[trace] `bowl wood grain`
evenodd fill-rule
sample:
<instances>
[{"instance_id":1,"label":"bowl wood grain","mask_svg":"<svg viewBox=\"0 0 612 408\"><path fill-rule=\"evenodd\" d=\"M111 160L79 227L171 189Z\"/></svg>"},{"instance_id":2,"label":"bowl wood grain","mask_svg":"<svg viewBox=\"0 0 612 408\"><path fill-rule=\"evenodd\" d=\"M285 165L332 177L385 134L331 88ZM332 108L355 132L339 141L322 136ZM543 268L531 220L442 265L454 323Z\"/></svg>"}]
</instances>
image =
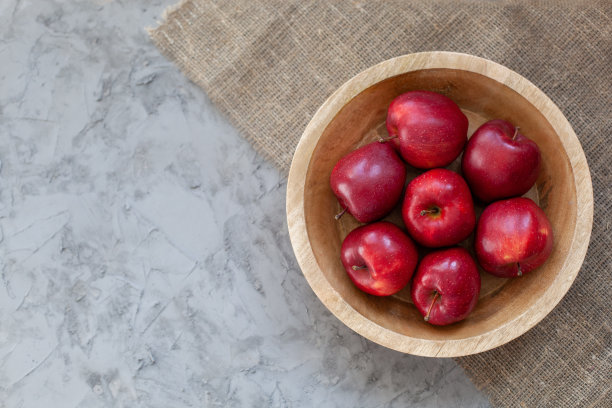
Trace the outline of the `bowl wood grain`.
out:
<instances>
[{"instance_id":1,"label":"bowl wood grain","mask_svg":"<svg viewBox=\"0 0 612 408\"><path fill-rule=\"evenodd\" d=\"M422 356L451 357L478 353L501 345L523 334L546 316L562 298L576 277L586 253L592 225L593 201L590 174L582 148L568 121L550 99L534 85L514 71L488 60L464 54L445 52L428 52L408 55L385 61L362 72L341 86L319 109L305 130L296 150L290 171L287 190L287 216L291 242L303 273L316 294L329 310L348 326L368 339L395 350ZM467 320L445 327L435 327L426 323L413 305L407 287L395 296L385 298L368 295L358 290L349 279L340 262L340 247L345 236L360 223L348 215L337 222L333 216L341 210L329 185L330 170L343 155L387 133L384 125L388 106L392 99L404 92L420 89L439 92L453 99L467 115L470 123L469 136L482 122L496 118L505 119L520 127L522 132L537 143L542 153L542 168L535 187L527 194L538 202L552 223L555 239L553 252L545 264L526 276L511 280L496 278L482 272L483 283L479 303ZM403 227L400 214L397 209L387 218ZM415 177L421 171L409 168L408 179ZM448 167L458 172L459 160ZM470 248L469 239L464 245Z\"/></svg>"}]
</instances>

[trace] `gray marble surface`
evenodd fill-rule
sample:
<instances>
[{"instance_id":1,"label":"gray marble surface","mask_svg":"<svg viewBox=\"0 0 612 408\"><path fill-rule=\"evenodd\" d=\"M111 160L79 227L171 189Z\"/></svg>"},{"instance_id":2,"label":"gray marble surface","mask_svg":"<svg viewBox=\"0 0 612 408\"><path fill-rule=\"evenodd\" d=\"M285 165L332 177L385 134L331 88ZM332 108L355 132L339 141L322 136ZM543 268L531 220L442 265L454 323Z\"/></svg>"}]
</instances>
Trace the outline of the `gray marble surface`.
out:
<instances>
[{"instance_id":1,"label":"gray marble surface","mask_svg":"<svg viewBox=\"0 0 612 408\"><path fill-rule=\"evenodd\" d=\"M284 212L286 179L260 157L213 108L203 92L187 80L154 47L142 27L154 25L164 9L175 0L137 1L86 0L82 1L4 0L0 2L0 407L400 407L482 407L488 404L452 360L420 358L397 353L367 341L344 326L323 307L300 274L289 243Z\"/></svg>"}]
</instances>

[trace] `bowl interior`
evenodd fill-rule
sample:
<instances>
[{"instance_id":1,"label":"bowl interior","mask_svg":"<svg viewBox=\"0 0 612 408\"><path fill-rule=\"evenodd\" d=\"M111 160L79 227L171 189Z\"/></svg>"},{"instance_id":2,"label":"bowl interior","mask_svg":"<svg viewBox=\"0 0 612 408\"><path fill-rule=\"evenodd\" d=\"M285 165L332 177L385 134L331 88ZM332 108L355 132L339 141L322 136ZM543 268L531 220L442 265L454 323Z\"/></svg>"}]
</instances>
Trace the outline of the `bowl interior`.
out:
<instances>
[{"instance_id":1,"label":"bowl interior","mask_svg":"<svg viewBox=\"0 0 612 408\"><path fill-rule=\"evenodd\" d=\"M406 336L427 340L453 340L464 339L486 333L515 319L531 307L546 291L561 271L570 247L576 220L576 188L569 159L558 136L543 114L522 96L508 87L483 75L458 69L426 69L410 72L381 81L360 93L344 106L321 134L308 166L304 191L304 214L308 237L317 263L329 284L352 308L377 325ZM359 224L352 216L346 215L338 222L332 217L341 209L329 186L329 177L336 162L347 153L386 134L385 123L387 109L393 98L404 92L421 89L439 92L453 99L467 115L470 122L468 136L484 121L497 118L505 119L521 128L521 132L538 144L542 154L542 167L536 186L528 195L537 201L550 219L555 239L553 252L545 264L526 276L510 280L495 278L481 271L482 285L480 300L472 314L462 322L444 327L435 327L425 323L410 299L409 287L392 297L376 297L363 293L352 284L340 262L340 249L343 238ZM387 218L404 228L398 208ZM408 167L408 180L423 171ZM459 159L447 168L459 172ZM462 244L471 249L471 238Z\"/></svg>"}]
</instances>

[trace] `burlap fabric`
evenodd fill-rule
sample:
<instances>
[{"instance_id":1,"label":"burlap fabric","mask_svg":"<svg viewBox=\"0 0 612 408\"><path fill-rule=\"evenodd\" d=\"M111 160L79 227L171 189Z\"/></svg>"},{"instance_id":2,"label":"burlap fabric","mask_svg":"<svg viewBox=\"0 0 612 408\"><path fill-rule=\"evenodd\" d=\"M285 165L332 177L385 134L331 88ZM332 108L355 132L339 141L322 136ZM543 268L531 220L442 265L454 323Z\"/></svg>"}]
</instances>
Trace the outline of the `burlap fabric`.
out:
<instances>
[{"instance_id":1,"label":"burlap fabric","mask_svg":"<svg viewBox=\"0 0 612 408\"><path fill-rule=\"evenodd\" d=\"M611 270L612 140L612 1L606 0L589 2L460 1L353 1L192 0L183 2L167 12L161 25L149 33L160 50L180 67L188 77L203 88L215 104L255 147L286 172L301 133L318 107L336 88L363 69L389 58L418 51L445 50L469 53L496 61L518 72L536 84L560 107L574 128L585 150L593 180L595 202L594 229L587 257L577 279L566 297L548 317L528 333L504 346L478 355L457 359L477 386L485 391L494 405L506 407L544 407L612 406Z\"/></svg>"}]
</instances>

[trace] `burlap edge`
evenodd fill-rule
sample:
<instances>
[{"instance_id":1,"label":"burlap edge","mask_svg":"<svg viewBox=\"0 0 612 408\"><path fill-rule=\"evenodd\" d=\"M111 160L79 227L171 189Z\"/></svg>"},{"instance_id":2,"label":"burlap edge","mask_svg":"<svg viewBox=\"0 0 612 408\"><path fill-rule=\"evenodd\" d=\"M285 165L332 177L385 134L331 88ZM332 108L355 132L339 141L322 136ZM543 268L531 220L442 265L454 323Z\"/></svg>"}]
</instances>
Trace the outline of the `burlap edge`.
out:
<instances>
[{"instance_id":1,"label":"burlap edge","mask_svg":"<svg viewBox=\"0 0 612 408\"><path fill-rule=\"evenodd\" d=\"M157 20L157 27L148 26L143 29L148 33L151 38L153 38L154 32L161 28L166 24L173 14L177 13L185 4L192 0L180 0L176 3L166 7L162 12L161 16L161 20ZM159 44L154 40L153 40L156 46L159 50ZM169 55L163 54L167 57Z\"/></svg>"},{"instance_id":2,"label":"burlap edge","mask_svg":"<svg viewBox=\"0 0 612 408\"><path fill-rule=\"evenodd\" d=\"M220 103L210 96L207 85L191 75L189 70L184 62L187 58L182 58L172 51L171 47L166 46L167 39L166 30L170 21L183 7L192 2L192 0L179 0L177 3L169 6L164 9L161 16L161 20L157 20L157 26L148 26L143 28L161 54L178 67L180 72L190 81L195 84L204 91L214 107L229 123L237 129L241 137L247 140L254 150L258 154L266 161L272 164L279 172L284 180L288 178L289 167L285 168L285 166L273 157L272 153L267 150L264 145L260 143L255 139L254 135L250 133L241 125L231 120L229 113Z\"/></svg>"}]
</instances>

